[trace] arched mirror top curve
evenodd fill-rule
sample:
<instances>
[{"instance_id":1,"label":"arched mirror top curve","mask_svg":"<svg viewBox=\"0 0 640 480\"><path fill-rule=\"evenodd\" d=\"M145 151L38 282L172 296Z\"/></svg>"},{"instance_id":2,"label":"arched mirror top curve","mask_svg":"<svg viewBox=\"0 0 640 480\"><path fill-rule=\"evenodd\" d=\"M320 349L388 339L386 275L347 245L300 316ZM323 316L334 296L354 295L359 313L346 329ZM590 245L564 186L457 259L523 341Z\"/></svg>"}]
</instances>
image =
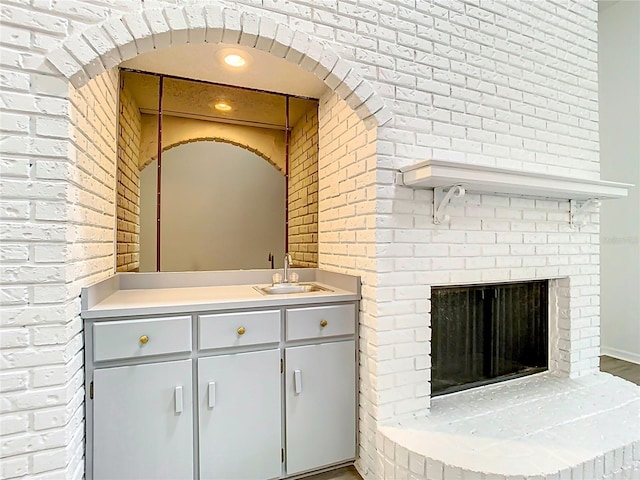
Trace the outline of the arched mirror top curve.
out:
<instances>
[{"instance_id":1,"label":"arched mirror top curve","mask_svg":"<svg viewBox=\"0 0 640 480\"><path fill-rule=\"evenodd\" d=\"M160 243L156 227L157 161L150 163L140 174L140 271L156 271L157 245L161 247L160 262L163 271L189 271L270 268L270 257L283 258L284 254L286 186L285 176L262 158L247 149L232 144L209 141L195 141L171 148L163 153Z\"/></svg>"},{"instance_id":2,"label":"arched mirror top curve","mask_svg":"<svg viewBox=\"0 0 640 480\"><path fill-rule=\"evenodd\" d=\"M164 140L162 147L163 153L180 146L187 144L198 142L213 142L229 144L246 150L256 155L268 163L284 175L286 174L286 168L283 162L284 155L278 155L280 149L284 149L284 144L280 148L274 147L275 153L271 151L273 149L265 149L266 153L260 149L259 132L251 132L255 138L253 142L247 140L246 135L242 135L243 131L238 128L229 129L226 133L224 127L215 129L216 134L226 136L206 136L207 130L215 130L203 128L203 126L198 124L188 125L192 122L184 121L186 131L180 132L184 138L175 140ZM157 148L155 144L150 145L156 148L151 155L140 161L140 170L144 169L150 164L157 159ZM201 129L205 131L203 136L197 135ZM169 119L165 119L165 122L172 121Z\"/></svg>"}]
</instances>

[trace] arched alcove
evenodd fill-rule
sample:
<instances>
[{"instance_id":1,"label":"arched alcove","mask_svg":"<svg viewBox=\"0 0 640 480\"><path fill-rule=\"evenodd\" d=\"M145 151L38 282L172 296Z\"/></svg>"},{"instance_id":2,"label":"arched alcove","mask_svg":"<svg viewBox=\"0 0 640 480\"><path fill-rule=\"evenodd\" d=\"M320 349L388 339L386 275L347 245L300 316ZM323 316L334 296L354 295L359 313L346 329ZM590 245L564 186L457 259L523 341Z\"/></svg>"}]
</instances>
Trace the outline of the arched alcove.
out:
<instances>
[{"instance_id":1,"label":"arched alcove","mask_svg":"<svg viewBox=\"0 0 640 480\"><path fill-rule=\"evenodd\" d=\"M47 55L47 61L77 88L84 88L97 79L105 77L104 73L128 61L156 52L171 52L172 48L193 48L199 45L226 45L246 49L287 65L318 79L325 85L327 94L342 100L368 132L374 131L392 119L392 114L370 83L361 73L358 66L342 58L328 42L318 39L310 32L292 29L289 25L261 10L246 5L218 3L214 1L205 5L197 4L157 7L142 6L142 11L113 17L72 35L60 46ZM130 261L135 249L136 233L131 231L126 234L126 245L118 248ZM305 226L301 226L301 236L317 236L317 233L307 231ZM175 55L175 61L179 63L181 55ZM309 252L310 257L316 256L317 252ZM122 213L122 206L118 205L118 211ZM308 213L317 218L318 213ZM335 194L326 190L331 197ZM136 269L134 262L129 265Z\"/></svg>"},{"instance_id":2,"label":"arched alcove","mask_svg":"<svg viewBox=\"0 0 640 480\"><path fill-rule=\"evenodd\" d=\"M357 66L341 58L329 44L314 37L312 33L296 31L245 5L220 6L199 4L148 9L143 3L141 12L112 19L80 31L46 57L51 65L70 81L72 102L83 113L70 119L71 130L87 139L102 138L108 143L116 138L104 134L104 127L115 130L115 118L99 119L105 123L91 122L92 109L104 102L116 102L118 87L115 68L125 61L154 50L189 44L218 43L244 46L273 56L315 76L328 88L320 99L319 126L319 189L316 194L320 200L319 231L322 266L330 270L360 275L363 281L363 310L360 331L362 339L374 334L375 288L376 158L377 127L391 120L392 115L369 81L365 80ZM109 221L115 223L115 216L107 213L116 209L114 192L110 198L107 186L115 176L115 150L104 147L71 166L71 175L80 178L73 188L82 189L88 173L95 168L100 194L91 198L91 210L104 212L97 221L92 214L75 226L78 231L86 230L90 235L97 224L101 231L100 250L84 251L72 258L74 262L86 262L86 272L76 280L85 284L112 274L103 265L114 257L107 249L113 231L106 228ZM377 415L368 407L377 405L375 385L370 382L375 363L363 362L361 369L361 429L375 433ZM361 436L361 452L368 469L376 448L370 442L372 435ZM376 354L362 341L361 353L366 357Z\"/></svg>"},{"instance_id":3,"label":"arched alcove","mask_svg":"<svg viewBox=\"0 0 640 480\"><path fill-rule=\"evenodd\" d=\"M387 123L392 117L382 99L354 65L342 59L328 43L316 40L306 32L295 31L287 25L267 16L262 16L250 11L241 11L239 6L213 3L143 9L141 15L132 13L103 22L71 37L61 46L47 55L47 60L78 89L90 80L132 58L152 51L188 43L235 44L263 51L296 65L320 79L352 108L369 129Z\"/></svg>"}]
</instances>

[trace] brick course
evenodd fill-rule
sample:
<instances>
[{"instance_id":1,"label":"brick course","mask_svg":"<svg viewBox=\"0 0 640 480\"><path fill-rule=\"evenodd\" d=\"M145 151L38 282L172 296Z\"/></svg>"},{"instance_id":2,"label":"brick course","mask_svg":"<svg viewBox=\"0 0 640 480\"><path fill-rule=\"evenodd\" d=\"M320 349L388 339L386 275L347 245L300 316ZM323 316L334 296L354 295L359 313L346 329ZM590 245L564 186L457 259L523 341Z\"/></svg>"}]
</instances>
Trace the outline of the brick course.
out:
<instances>
[{"instance_id":1,"label":"brick course","mask_svg":"<svg viewBox=\"0 0 640 480\"><path fill-rule=\"evenodd\" d=\"M297 124L293 126L290 136L289 159L288 235L288 250L291 254L295 267L316 267L318 261L317 257L318 241L318 118L317 109L314 108L304 114Z\"/></svg>"},{"instance_id":2,"label":"brick course","mask_svg":"<svg viewBox=\"0 0 640 480\"><path fill-rule=\"evenodd\" d=\"M120 89L119 98L118 143L117 201L117 240L116 267L117 271L138 271L139 267L140 243L139 237L140 233L140 150L142 134L141 117L138 107L132 95L125 85Z\"/></svg>"},{"instance_id":3,"label":"brick course","mask_svg":"<svg viewBox=\"0 0 640 480\"><path fill-rule=\"evenodd\" d=\"M360 374L359 386L360 400L359 423L360 455L357 468L365 475L369 472L375 477L375 436L377 421L381 416L376 409L378 402L380 356L376 339L379 326L376 317L376 236L372 226L375 222L376 212L375 190L376 130L368 130L350 107L334 93L329 92L320 99L318 114L319 133L318 175L319 179L318 204L318 259L320 268L361 276L362 296L359 326Z\"/></svg>"}]
</instances>

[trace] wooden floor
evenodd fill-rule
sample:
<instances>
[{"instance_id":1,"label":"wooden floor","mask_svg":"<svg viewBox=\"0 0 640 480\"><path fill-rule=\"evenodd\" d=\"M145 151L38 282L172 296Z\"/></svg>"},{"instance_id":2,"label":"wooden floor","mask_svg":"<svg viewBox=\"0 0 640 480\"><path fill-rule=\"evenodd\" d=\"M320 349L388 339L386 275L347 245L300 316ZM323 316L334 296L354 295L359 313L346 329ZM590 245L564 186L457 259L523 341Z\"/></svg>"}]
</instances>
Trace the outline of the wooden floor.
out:
<instances>
[{"instance_id":1,"label":"wooden floor","mask_svg":"<svg viewBox=\"0 0 640 480\"><path fill-rule=\"evenodd\" d=\"M343 468L329 472L304 478L304 480L362 480L362 479L354 467L347 467Z\"/></svg>"},{"instance_id":2,"label":"wooden floor","mask_svg":"<svg viewBox=\"0 0 640 480\"><path fill-rule=\"evenodd\" d=\"M600 367L601 371L623 378L640 386L640 365L606 356L600 357ZM351 467L341 469L310 477L307 480L362 480L355 468Z\"/></svg>"},{"instance_id":3,"label":"wooden floor","mask_svg":"<svg viewBox=\"0 0 640 480\"><path fill-rule=\"evenodd\" d=\"M640 365L606 356L600 356L600 370L622 378L638 385L640 385Z\"/></svg>"}]
</instances>

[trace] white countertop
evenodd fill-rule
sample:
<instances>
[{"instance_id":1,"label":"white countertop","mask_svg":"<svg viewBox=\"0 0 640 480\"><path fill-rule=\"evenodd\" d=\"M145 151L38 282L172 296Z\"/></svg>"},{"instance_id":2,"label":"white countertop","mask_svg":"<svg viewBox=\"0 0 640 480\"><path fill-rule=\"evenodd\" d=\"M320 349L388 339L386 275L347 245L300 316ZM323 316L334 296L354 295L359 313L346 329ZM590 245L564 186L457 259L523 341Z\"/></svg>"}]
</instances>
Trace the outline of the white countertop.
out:
<instances>
[{"instance_id":1,"label":"white countertop","mask_svg":"<svg viewBox=\"0 0 640 480\"><path fill-rule=\"evenodd\" d=\"M334 286L318 282L312 282L330 290L303 293L271 295L260 292L254 287L263 287L268 284L153 288L129 289L117 290L81 313L84 319L98 319L142 315L156 315L223 310L245 308L257 308L326 303L359 300L359 293L341 289Z\"/></svg>"}]
</instances>

